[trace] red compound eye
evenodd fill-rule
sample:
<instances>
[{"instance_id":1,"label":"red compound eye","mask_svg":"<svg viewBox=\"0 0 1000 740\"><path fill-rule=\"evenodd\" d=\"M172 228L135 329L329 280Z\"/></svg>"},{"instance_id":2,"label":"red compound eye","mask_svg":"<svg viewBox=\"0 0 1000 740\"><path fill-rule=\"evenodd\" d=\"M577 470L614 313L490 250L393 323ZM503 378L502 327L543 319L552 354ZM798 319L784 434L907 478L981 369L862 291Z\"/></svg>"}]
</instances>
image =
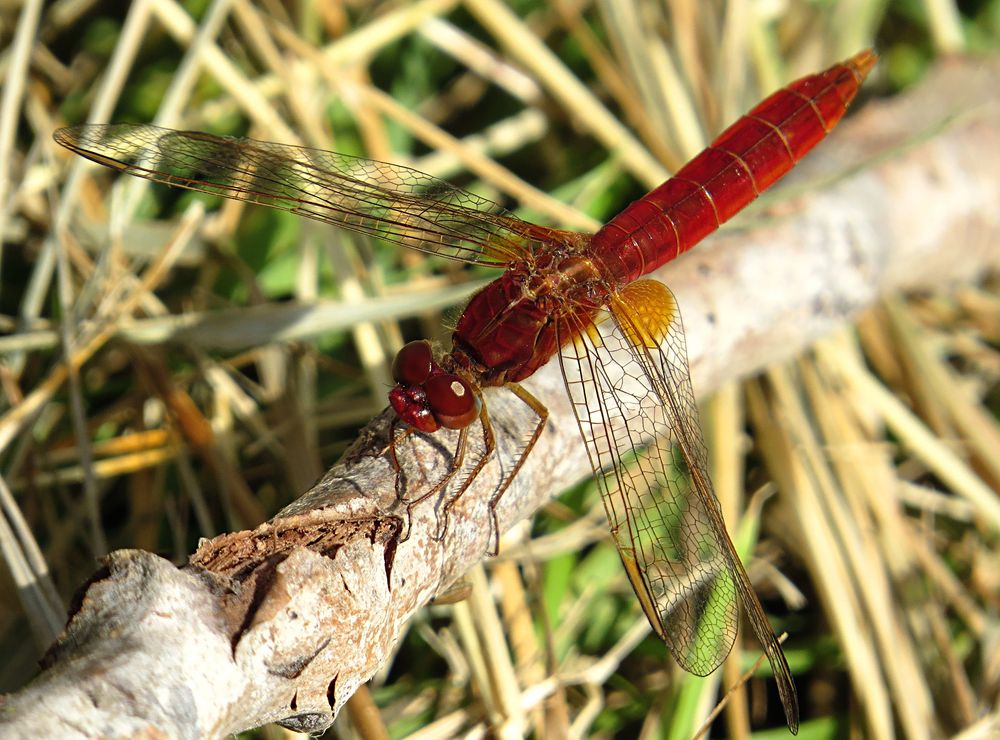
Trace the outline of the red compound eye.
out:
<instances>
[{"instance_id":1,"label":"red compound eye","mask_svg":"<svg viewBox=\"0 0 1000 740\"><path fill-rule=\"evenodd\" d=\"M471 424L479 414L479 403L469 384L457 375L439 373L429 378L424 385L427 395L428 403L437 421L443 426L450 429L461 429Z\"/></svg>"},{"instance_id":2,"label":"red compound eye","mask_svg":"<svg viewBox=\"0 0 1000 740\"><path fill-rule=\"evenodd\" d=\"M433 356L429 342L422 340L417 340L409 343L402 347L393 361L392 370L393 379L398 383L405 386L421 385L427 380L434 367Z\"/></svg>"}]
</instances>

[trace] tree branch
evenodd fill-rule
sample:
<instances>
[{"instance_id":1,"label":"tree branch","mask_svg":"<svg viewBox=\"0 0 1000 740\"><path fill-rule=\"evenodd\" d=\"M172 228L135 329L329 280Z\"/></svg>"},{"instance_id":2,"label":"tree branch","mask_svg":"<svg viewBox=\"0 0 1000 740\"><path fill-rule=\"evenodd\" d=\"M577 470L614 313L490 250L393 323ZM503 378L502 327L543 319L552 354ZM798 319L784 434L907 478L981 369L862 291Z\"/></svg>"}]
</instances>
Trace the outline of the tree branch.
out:
<instances>
[{"instance_id":1,"label":"tree branch","mask_svg":"<svg viewBox=\"0 0 1000 740\"><path fill-rule=\"evenodd\" d=\"M417 508L406 540L407 518L396 502L395 473L385 454L390 415L375 418L341 461L296 502L256 530L225 535L203 543L184 569L141 550L113 552L82 593L63 636L45 658L43 671L28 687L6 697L0 730L15 736L119 735L218 736L277 720L302 731L322 731L358 686L378 669L415 611L485 555L491 536L487 502L503 467L511 466L526 429L527 411L509 392L486 392L500 450L454 508L442 538L434 501ZM744 233L726 231L660 273L683 307L694 385L699 394L795 353L842 324L886 292L927 289L967 281L1000 265L1000 161L1000 97L996 84L1000 65L943 64L923 85L894 101L871 103L850 120L794 173L799 182L857 168L851 175L767 211L782 216ZM525 384L552 411L546 430L497 511L503 530L525 517L590 471L557 367L551 363ZM455 439L438 434L432 439L411 437L403 448L408 491L422 491L445 471Z\"/></svg>"}]
</instances>

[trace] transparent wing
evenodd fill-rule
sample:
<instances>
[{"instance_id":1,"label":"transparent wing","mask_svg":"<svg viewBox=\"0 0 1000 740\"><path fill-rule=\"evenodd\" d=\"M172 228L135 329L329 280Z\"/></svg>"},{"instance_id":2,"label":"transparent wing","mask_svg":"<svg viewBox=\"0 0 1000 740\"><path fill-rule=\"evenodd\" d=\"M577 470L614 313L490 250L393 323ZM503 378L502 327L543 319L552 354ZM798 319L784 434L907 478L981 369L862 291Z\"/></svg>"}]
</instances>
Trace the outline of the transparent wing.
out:
<instances>
[{"instance_id":1,"label":"transparent wing","mask_svg":"<svg viewBox=\"0 0 1000 740\"><path fill-rule=\"evenodd\" d=\"M106 166L145 179L292 212L426 252L469 263L499 267L528 254L534 241L579 243L577 234L533 225L508 214L491 201L410 168L316 149L139 124L83 125L56 130L55 141L74 152Z\"/></svg>"},{"instance_id":2,"label":"transparent wing","mask_svg":"<svg viewBox=\"0 0 1000 740\"><path fill-rule=\"evenodd\" d=\"M689 374L681 321L671 292L654 280L639 280L627 286L612 298L606 319L593 326L566 326L563 330L578 338L562 348L560 358L563 374L603 497L613 537L644 612L679 664L688 671L703 676L716 669L730 652L737 631L740 600L745 605L753 631L763 646L774 671L790 727L797 724L797 699L789 668L730 539L707 472L706 454Z\"/></svg>"}]
</instances>

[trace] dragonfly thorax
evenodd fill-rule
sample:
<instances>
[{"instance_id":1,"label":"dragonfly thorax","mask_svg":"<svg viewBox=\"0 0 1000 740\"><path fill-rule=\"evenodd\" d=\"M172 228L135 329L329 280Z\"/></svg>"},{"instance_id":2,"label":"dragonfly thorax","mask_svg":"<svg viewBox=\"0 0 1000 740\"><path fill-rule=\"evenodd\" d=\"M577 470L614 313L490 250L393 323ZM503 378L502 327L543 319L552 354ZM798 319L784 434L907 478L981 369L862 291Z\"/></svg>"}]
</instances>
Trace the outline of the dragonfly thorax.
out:
<instances>
[{"instance_id":1,"label":"dragonfly thorax","mask_svg":"<svg viewBox=\"0 0 1000 740\"><path fill-rule=\"evenodd\" d=\"M608 297L608 290L600 274L591 261L579 255L565 255L553 266L523 263L514 266L473 296L458 322L453 337L455 360L473 375L480 386L496 386L525 379L553 357L560 347L588 326Z\"/></svg>"}]
</instances>

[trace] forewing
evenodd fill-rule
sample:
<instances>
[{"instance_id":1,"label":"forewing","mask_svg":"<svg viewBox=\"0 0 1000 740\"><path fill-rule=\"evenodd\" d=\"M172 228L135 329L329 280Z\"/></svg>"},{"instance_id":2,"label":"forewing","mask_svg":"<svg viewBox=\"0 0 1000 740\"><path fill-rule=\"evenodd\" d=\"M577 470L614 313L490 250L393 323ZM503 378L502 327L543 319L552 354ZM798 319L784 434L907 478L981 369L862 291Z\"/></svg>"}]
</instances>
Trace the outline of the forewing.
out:
<instances>
[{"instance_id":1,"label":"forewing","mask_svg":"<svg viewBox=\"0 0 1000 740\"><path fill-rule=\"evenodd\" d=\"M498 267L529 253L537 239L578 241L576 233L547 229L517 219L491 201L410 168L316 149L137 124L111 124L70 127L57 130L53 137L62 146L106 166L153 181L276 208L462 262Z\"/></svg>"},{"instance_id":2,"label":"forewing","mask_svg":"<svg viewBox=\"0 0 1000 740\"><path fill-rule=\"evenodd\" d=\"M578 339L564 346L560 358L565 380L590 458L601 487L613 536L638 598L655 631L665 641L679 664L690 672L704 676L718 667L730 651L737 631L739 600L746 605L752 627L771 661L790 723L798 716L795 692L788 666L727 533L707 471L706 454L689 374L681 321L671 292L659 282L647 280L634 282L613 298L606 319L591 327L564 327Z\"/></svg>"}]
</instances>

